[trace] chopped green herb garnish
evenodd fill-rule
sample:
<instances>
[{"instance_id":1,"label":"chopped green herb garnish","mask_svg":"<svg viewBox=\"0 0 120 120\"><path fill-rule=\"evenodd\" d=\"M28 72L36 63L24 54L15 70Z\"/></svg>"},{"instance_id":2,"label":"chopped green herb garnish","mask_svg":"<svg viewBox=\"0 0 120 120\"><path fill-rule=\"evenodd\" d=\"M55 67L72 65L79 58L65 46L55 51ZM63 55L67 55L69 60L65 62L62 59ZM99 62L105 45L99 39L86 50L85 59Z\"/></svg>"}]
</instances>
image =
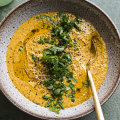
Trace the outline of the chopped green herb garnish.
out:
<instances>
[{"instance_id":1,"label":"chopped green herb garnish","mask_svg":"<svg viewBox=\"0 0 120 120\"><path fill-rule=\"evenodd\" d=\"M63 52L65 48L64 46L56 47L58 46L53 45L52 47L47 49L50 53L51 51L51 54L55 54L54 55L58 53Z\"/></svg>"},{"instance_id":2,"label":"chopped green herb garnish","mask_svg":"<svg viewBox=\"0 0 120 120\"><path fill-rule=\"evenodd\" d=\"M38 105L40 105L40 103L34 101L32 102Z\"/></svg>"},{"instance_id":3,"label":"chopped green herb garnish","mask_svg":"<svg viewBox=\"0 0 120 120\"><path fill-rule=\"evenodd\" d=\"M69 65L72 64L72 53L64 51L69 46L74 47L74 51L78 49L76 45L78 43L76 39L74 39L74 43L72 44L71 42L72 40L70 36L70 33L73 28L75 28L80 31L79 20L77 17L72 21L70 20L68 16L64 13L59 12L56 17L60 17L62 19L58 19L54 21L49 16L45 15L35 18L38 19L44 19L44 18L49 21L52 24L51 33L52 40L50 40L46 38L42 39L42 37L38 42L39 44L43 44L45 43L52 44L52 46L48 48L43 50L43 56L41 60L43 64L45 64L48 69L47 75L47 79L43 82L43 85L46 87L50 94L50 97L45 95L43 95L43 99L47 101L45 105L45 107L49 107L49 111L50 110L59 114L60 109L64 109L63 103L62 101L63 97L62 97L65 93L65 96L69 97L73 103L75 100L75 85L71 82L75 82L78 80L73 77L73 72L69 70ZM63 81L65 80L65 78L69 85L64 84ZM34 56L33 55L33 60L36 61L36 57ZM67 93L70 89L71 93L69 94ZM57 44L54 42L57 41ZM47 28L49 28L48 25ZM57 101L56 103L54 102Z\"/></svg>"},{"instance_id":4,"label":"chopped green herb garnish","mask_svg":"<svg viewBox=\"0 0 120 120\"><path fill-rule=\"evenodd\" d=\"M36 62L37 62L39 58L37 57L33 54L32 57L33 61Z\"/></svg>"},{"instance_id":5,"label":"chopped green herb garnish","mask_svg":"<svg viewBox=\"0 0 120 120\"><path fill-rule=\"evenodd\" d=\"M35 39L34 41L33 39L33 43L36 43Z\"/></svg>"},{"instance_id":6,"label":"chopped green herb garnish","mask_svg":"<svg viewBox=\"0 0 120 120\"><path fill-rule=\"evenodd\" d=\"M48 24L47 29L51 27L49 26Z\"/></svg>"},{"instance_id":7,"label":"chopped green herb garnish","mask_svg":"<svg viewBox=\"0 0 120 120\"><path fill-rule=\"evenodd\" d=\"M63 12L58 12L57 17L61 17L65 15L65 13Z\"/></svg>"},{"instance_id":8,"label":"chopped green herb garnish","mask_svg":"<svg viewBox=\"0 0 120 120\"><path fill-rule=\"evenodd\" d=\"M73 80L75 83L78 79L73 78Z\"/></svg>"},{"instance_id":9,"label":"chopped green herb garnish","mask_svg":"<svg viewBox=\"0 0 120 120\"><path fill-rule=\"evenodd\" d=\"M70 87L68 86L66 86L66 91L69 91L70 89Z\"/></svg>"},{"instance_id":10,"label":"chopped green herb garnish","mask_svg":"<svg viewBox=\"0 0 120 120\"><path fill-rule=\"evenodd\" d=\"M75 101L75 97L73 95L71 98L72 103L73 102Z\"/></svg>"},{"instance_id":11,"label":"chopped green herb garnish","mask_svg":"<svg viewBox=\"0 0 120 120\"><path fill-rule=\"evenodd\" d=\"M90 86L90 82L87 78L87 82Z\"/></svg>"},{"instance_id":12,"label":"chopped green herb garnish","mask_svg":"<svg viewBox=\"0 0 120 120\"><path fill-rule=\"evenodd\" d=\"M88 80L87 79L87 83L83 82L83 84L82 82L83 86L88 87L90 86L90 84Z\"/></svg>"},{"instance_id":13,"label":"chopped green herb garnish","mask_svg":"<svg viewBox=\"0 0 120 120\"><path fill-rule=\"evenodd\" d=\"M74 38L74 44L78 44L78 40L77 42L76 38Z\"/></svg>"},{"instance_id":14,"label":"chopped green herb garnish","mask_svg":"<svg viewBox=\"0 0 120 120\"><path fill-rule=\"evenodd\" d=\"M20 46L19 50L17 51L20 52L23 50L23 46Z\"/></svg>"},{"instance_id":15,"label":"chopped green herb garnish","mask_svg":"<svg viewBox=\"0 0 120 120\"><path fill-rule=\"evenodd\" d=\"M38 19L44 19L44 18L48 21L52 21L52 18L50 16L46 15L41 15L40 17L36 17L36 19L40 20Z\"/></svg>"},{"instance_id":16,"label":"chopped green herb garnish","mask_svg":"<svg viewBox=\"0 0 120 120\"><path fill-rule=\"evenodd\" d=\"M51 102L47 102L45 105L45 107L50 107L51 106Z\"/></svg>"},{"instance_id":17,"label":"chopped green herb garnish","mask_svg":"<svg viewBox=\"0 0 120 120\"><path fill-rule=\"evenodd\" d=\"M61 104L64 103L60 100L57 100L56 104L54 104L55 106L58 105L63 109L64 109L64 106Z\"/></svg>"},{"instance_id":18,"label":"chopped green herb garnish","mask_svg":"<svg viewBox=\"0 0 120 120\"><path fill-rule=\"evenodd\" d=\"M43 95L43 99L53 101L55 100L51 97Z\"/></svg>"},{"instance_id":19,"label":"chopped green herb garnish","mask_svg":"<svg viewBox=\"0 0 120 120\"><path fill-rule=\"evenodd\" d=\"M51 97L43 95L43 99L47 100L48 99Z\"/></svg>"},{"instance_id":20,"label":"chopped green herb garnish","mask_svg":"<svg viewBox=\"0 0 120 120\"><path fill-rule=\"evenodd\" d=\"M40 18L41 17L37 17L35 18L39 20Z\"/></svg>"},{"instance_id":21,"label":"chopped green herb garnish","mask_svg":"<svg viewBox=\"0 0 120 120\"><path fill-rule=\"evenodd\" d=\"M66 97L69 97L69 94L65 94Z\"/></svg>"},{"instance_id":22,"label":"chopped green herb garnish","mask_svg":"<svg viewBox=\"0 0 120 120\"><path fill-rule=\"evenodd\" d=\"M61 90L59 89L61 88L59 88L55 90L54 93L56 96L60 95Z\"/></svg>"},{"instance_id":23,"label":"chopped green herb garnish","mask_svg":"<svg viewBox=\"0 0 120 120\"><path fill-rule=\"evenodd\" d=\"M75 28L79 31L81 31L81 29L79 23L79 18L77 17L72 21Z\"/></svg>"},{"instance_id":24,"label":"chopped green herb garnish","mask_svg":"<svg viewBox=\"0 0 120 120\"><path fill-rule=\"evenodd\" d=\"M66 98L67 97L73 96L70 94L65 94Z\"/></svg>"},{"instance_id":25,"label":"chopped green herb garnish","mask_svg":"<svg viewBox=\"0 0 120 120\"><path fill-rule=\"evenodd\" d=\"M78 48L76 44L78 44L77 40L74 38L74 42L73 46L75 51L79 49Z\"/></svg>"},{"instance_id":26,"label":"chopped green herb garnish","mask_svg":"<svg viewBox=\"0 0 120 120\"><path fill-rule=\"evenodd\" d=\"M70 94L65 94L66 97L72 97L73 95L72 91Z\"/></svg>"},{"instance_id":27,"label":"chopped green herb garnish","mask_svg":"<svg viewBox=\"0 0 120 120\"><path fill-rule=\"evenodd\" d=\"M49 107L49 110L53 112L56 112L58 115L61 108L56 106L51 106L53 107Z\"/></svg>"},{"instance_id":28,"label":"chopped green herb garnish","mask_svg":"<svg viewBox=\"0 0 120 120\"><path fill-rule=\"evenodd\" d=\"M46 22L44 20L43 23L43 29L45 26Z\"/></svg>"},{"instance_id":29,"label":"chopped green herb garnish","mask_svg":"<svg viewBox=\"0 0 120 120\"><path fill-rule=\"evenodd\" d=\"M73 44L75 52L77 49L78 51L78 46L77 48L76 44Z\"/></svg>"},{"instance_id":30,"label":"chopped green herb garnish","mask_svg":"<svg viewBox=\"0 0 120 120\"><path fill-rule=\"evenodd\" d=\"M49 39L47 38L42 39L40 38L41 39L37 42L40 44L49 43Z\"/></svg>"},{"instance_id":31,"label":"chopped green herb garnish","mask_svg":"<svg viewBox=\"0 0 120 120\"><path fill-rule=\"evenodd\" d=\"M45 39L40 38L40 40L36 41L40 44L43 44L48 43L52 45L54 45L55 41L56 40L51 40L48 38L43 38Z\"/></svg>"},{"instance_id":32,"label":"chopped green herb garnish","mask_svg":"<svg viewBox=\"0 0 120 120\"><path fill-rule=\"evenodd\" d=\"M70 78L66 80L68 84L69 83L71 82L71 78Z\"/></svg>"}]
</instances>

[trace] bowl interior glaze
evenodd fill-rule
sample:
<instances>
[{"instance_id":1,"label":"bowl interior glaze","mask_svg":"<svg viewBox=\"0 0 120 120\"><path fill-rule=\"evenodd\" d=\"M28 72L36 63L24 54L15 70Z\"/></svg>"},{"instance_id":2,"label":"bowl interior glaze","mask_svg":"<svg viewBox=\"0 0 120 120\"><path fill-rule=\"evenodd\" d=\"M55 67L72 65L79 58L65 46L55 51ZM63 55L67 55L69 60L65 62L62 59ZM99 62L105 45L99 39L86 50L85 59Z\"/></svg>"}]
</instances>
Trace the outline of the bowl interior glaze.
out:
<instances>
[{"instance_id":1,"label":"bowl interior glaze","mask_svg":"<svg viewBox=\"0 0 120 120\"><path fill-rule=\"evenodd\" d=\"M28 0L28 1L15 8L2 22L0 26L0 60L1 58L0 65L0 87L3 92L9 100L19 108L28 113L34 116L41 118L62 119L71 119L84 116L92 111L93 111L93 102L92 98L91 98L85 102L75 107L70 108L63 110L60 111L60 114L56 114L50 111L46 108L42 107L31 102L22 95L19 92L14 86L11 81L8 74L6 64L6 53L9 42L14 33L20 25L28 19L35 15L45 12L52 11L63 11L72 13L80 16L90 21L95 27L99 32L104 39L105 42L107 46L109 60L108 71L105 79L104 82L101 87L98 91L98 95L100 100L102 104L108 100L108 99L113 93L118 85L119 81L120 81L119 77L120 71L120 37L118 32L108 16L96 6L89 2L81 0Z\"/></svg>"}]
</instances>

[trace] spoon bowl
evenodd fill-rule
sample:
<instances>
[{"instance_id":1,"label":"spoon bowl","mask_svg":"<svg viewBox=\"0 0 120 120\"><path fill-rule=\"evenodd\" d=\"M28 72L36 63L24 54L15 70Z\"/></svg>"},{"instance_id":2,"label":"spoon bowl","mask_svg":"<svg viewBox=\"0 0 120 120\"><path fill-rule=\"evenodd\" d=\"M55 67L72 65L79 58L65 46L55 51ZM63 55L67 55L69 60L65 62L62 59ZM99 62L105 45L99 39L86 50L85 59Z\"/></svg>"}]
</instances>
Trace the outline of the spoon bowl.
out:
<instances>
[{"instance_id":1,"label":"spoon bowl","mask_svg":"<svg viewBox=\"0 0 120 120\"><path fill-rule=\"evenodd\" d=\"M97 51L93 40L91 40L90 55L90 58L87 64L87 70L89 70L91 65L94 63L97 57Z\"/></svg>"}]
</instances>

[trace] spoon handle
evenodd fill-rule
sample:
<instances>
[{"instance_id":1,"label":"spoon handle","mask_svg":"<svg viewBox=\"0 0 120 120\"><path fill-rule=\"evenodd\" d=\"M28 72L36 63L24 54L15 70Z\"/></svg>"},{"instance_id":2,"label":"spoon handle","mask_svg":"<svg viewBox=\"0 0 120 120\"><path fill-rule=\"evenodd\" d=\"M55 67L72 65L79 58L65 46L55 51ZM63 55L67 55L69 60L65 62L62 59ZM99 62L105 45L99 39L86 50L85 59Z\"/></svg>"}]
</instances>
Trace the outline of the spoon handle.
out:
<instances>
[{"instance_id":1,"label":"spoon handle","mask_svg":"<svg viewBox=\"0 0 120 120\"><path fill-rule=\"evenodd\" d=\"M103 112L102 111L100 103L98 97L94 83L90 70L88 70L88 75L90 83L93 96L94 103L97 117L98 120L104 120Z\"/></svg>"}]
</instances>

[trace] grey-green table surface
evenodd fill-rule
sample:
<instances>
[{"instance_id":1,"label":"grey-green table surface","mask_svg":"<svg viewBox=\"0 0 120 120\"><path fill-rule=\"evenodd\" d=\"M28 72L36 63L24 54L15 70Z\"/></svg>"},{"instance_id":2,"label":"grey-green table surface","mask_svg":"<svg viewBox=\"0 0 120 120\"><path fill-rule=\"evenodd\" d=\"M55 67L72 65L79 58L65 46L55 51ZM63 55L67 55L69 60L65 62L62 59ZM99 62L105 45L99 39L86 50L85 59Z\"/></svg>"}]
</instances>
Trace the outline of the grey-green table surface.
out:
<instances>
[{"instance_id":1,"label":"grey-green table surface","mask_svg":"<svg viewBox=\"0 0 120 120\"><path fill-rule=\"evenodd\" d=\"M0 120L40 120L40 119L33 117L23 112L16 107L5 97L1 91L0 92ZM106 120L120 120L120 84L117 89L113 95L102 107L104 115ZM90 0L96 4L106 12L112 19L115 23L119 30L120 32L120 0ZM25 0L14 0L12 3L7 6L3 7L0 8L0 21L6 16L9 11L17 5L24 1ZM97 120L95 111L84 117L76 119L77 120Z\"/></svg>"}]
</instances>

